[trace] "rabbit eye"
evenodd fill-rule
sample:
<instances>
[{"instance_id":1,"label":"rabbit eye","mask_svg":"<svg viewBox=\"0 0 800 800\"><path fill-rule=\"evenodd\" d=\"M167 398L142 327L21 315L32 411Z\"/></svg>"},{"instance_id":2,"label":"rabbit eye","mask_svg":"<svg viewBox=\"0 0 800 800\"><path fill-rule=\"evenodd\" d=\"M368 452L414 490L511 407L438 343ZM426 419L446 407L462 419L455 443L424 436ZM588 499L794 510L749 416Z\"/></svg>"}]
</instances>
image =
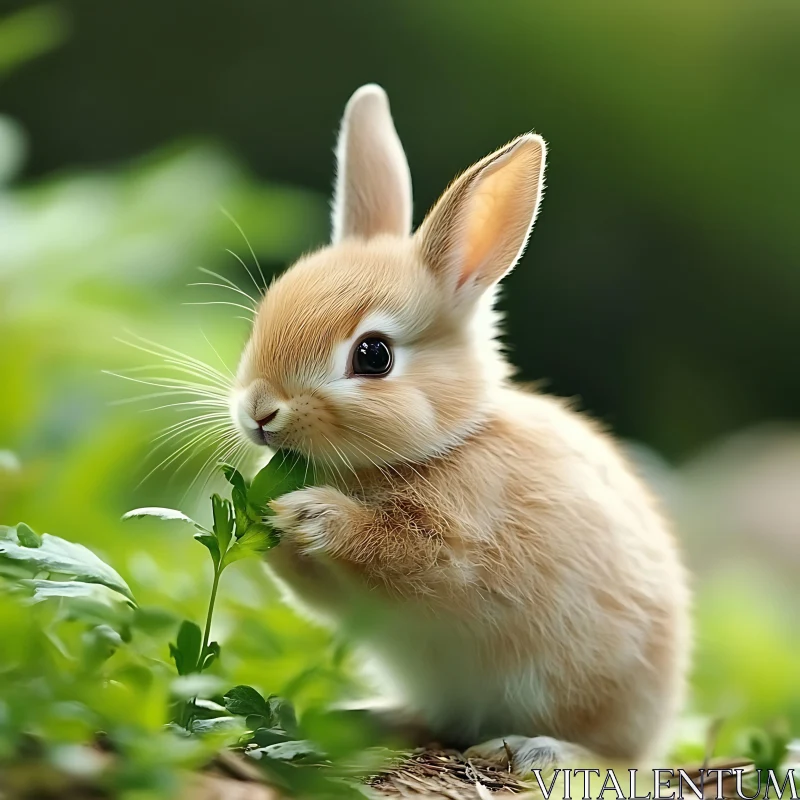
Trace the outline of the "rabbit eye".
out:
<instances>
[{"instance_id":1,"label":"rabbit eye","mask_svg":"<svg viewBox=\"0 0 800 800\"><path fill-rule=\"evenodd\" d=\"M352 359L352 371L354 375L378 377L385 376L391 370L393 362L393 354L389 343L383 338L379 336L370 336L363 339L355 348Z\"/></svg>"}]
</instances>

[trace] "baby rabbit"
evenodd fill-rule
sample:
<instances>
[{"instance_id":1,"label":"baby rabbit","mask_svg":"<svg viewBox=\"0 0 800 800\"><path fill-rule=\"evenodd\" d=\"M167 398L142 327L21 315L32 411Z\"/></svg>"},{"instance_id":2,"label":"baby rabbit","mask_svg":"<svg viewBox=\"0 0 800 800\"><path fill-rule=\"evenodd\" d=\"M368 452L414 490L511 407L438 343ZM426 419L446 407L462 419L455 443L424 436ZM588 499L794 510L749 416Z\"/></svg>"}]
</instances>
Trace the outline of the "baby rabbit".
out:
<instances>
[{"instance_id":1,"label":"baby rabbit","mask_svg":"<svg viewBox=\"0 0 800 800\"><path fill-rule=\"evenodd\" d=\"M367 84L347 104L339 138L331 245L302 258L268 288L239 366L231 407L235 422L252 442L308 455L327 474L327 483L282 495L272 506L283 543L270 554L269 566L292 598L314 616L334 623L370 655L387 695L423 720L433 736L519 770L578 760L640 761L660 754L682 701L689 646L688 589L675 543L649 495L609 437L563 401L514 386L500 346L493 303L498 283L515 265L525 247L542 195L546 143L537 135L525 134L480 161L455 180L413 235L410 174L383 89Z\"/></svg>"}]
</instances>

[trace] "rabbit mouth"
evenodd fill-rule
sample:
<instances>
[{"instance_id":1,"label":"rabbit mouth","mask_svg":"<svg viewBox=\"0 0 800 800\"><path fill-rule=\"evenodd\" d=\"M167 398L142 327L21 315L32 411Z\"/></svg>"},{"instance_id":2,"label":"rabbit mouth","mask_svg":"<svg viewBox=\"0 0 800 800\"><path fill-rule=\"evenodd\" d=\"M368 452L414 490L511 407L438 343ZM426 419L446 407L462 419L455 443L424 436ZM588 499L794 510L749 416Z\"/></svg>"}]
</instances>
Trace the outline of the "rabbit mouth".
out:
<instances>
[{"instance_id":1,"label":"rabbit mouth","mask_svg":"<svg viewBox=\"0 0 800 800\"><path fill-rule=\"evenodd\" d=\"M266 431L261 428L255 429L245 429L244 432L248 440L259 446L265 446L275 450L278 446L278 435L276 432Z\"/></svg>"}]
</instances>

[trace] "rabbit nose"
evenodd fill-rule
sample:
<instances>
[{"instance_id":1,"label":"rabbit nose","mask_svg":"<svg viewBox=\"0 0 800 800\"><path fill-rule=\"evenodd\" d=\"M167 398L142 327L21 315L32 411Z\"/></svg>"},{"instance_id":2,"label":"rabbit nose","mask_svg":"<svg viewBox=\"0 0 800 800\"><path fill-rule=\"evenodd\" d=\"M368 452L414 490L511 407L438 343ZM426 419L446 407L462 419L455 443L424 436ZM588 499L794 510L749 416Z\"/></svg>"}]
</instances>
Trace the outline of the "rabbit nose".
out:
<instances>
[{"instance_id":1,"label":"rabbit nose","mask_svg":"<svg viewBox=\"0 0 800 800\"><path fill-rule=\"evenodd\" d=\"M277 409L262 418L255 420L259 428L263 428L275 419L279 412L279 409Z\"/></svg>"}]
</instances>

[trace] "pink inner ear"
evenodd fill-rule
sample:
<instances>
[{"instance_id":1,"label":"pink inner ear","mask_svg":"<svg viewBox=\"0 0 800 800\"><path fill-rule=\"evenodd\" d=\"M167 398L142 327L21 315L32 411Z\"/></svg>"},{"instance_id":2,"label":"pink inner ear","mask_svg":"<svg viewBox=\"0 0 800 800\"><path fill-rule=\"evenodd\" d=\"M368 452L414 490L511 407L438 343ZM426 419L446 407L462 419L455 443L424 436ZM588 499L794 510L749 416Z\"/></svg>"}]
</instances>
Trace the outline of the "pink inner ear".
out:
<instances>
[{"instance_id":1,"label":"pink inner ear","mask_svg":"<svg viewBox=\"0 0 800 800\"><path fill-rule=\"evenodd\" d=\"M503 199L487 192L480 192L470 203L464 251L464 259L458 283L459 287L475 276L486 259L491 249L493 241L493 222L496 212L495 208Z\"/></svg>"},{"instance_id":2,"label":"pink inner ear","mask_svg":"<svg viewBox=\"0 0 800 800\"><path fill-rule=\"evenodd\" d=\"M473 279L479 283L492 283L500 279L513 264L521 246L531 218L531 206L526 194L526 173L524 159L512 159L478 183L474 190L466 211L466 224L462 268L458 283L459 287Z\"/></svg>"},{"instance_id":3,"label":"pink inner ear","mask_svg":"<svg viewBox=\"0 0 800 800\"><path fill-rule=\"evenodd\" d=\"M540 137L526 134L484 159L457 179L429 213L415 237L420 244L423 257L432 270L459 288L470 284L478 288L486 289L497 282L513 268L527 240L537 209L541 191L545 151L544 144Z\"/></svg>"}]
</instances>

